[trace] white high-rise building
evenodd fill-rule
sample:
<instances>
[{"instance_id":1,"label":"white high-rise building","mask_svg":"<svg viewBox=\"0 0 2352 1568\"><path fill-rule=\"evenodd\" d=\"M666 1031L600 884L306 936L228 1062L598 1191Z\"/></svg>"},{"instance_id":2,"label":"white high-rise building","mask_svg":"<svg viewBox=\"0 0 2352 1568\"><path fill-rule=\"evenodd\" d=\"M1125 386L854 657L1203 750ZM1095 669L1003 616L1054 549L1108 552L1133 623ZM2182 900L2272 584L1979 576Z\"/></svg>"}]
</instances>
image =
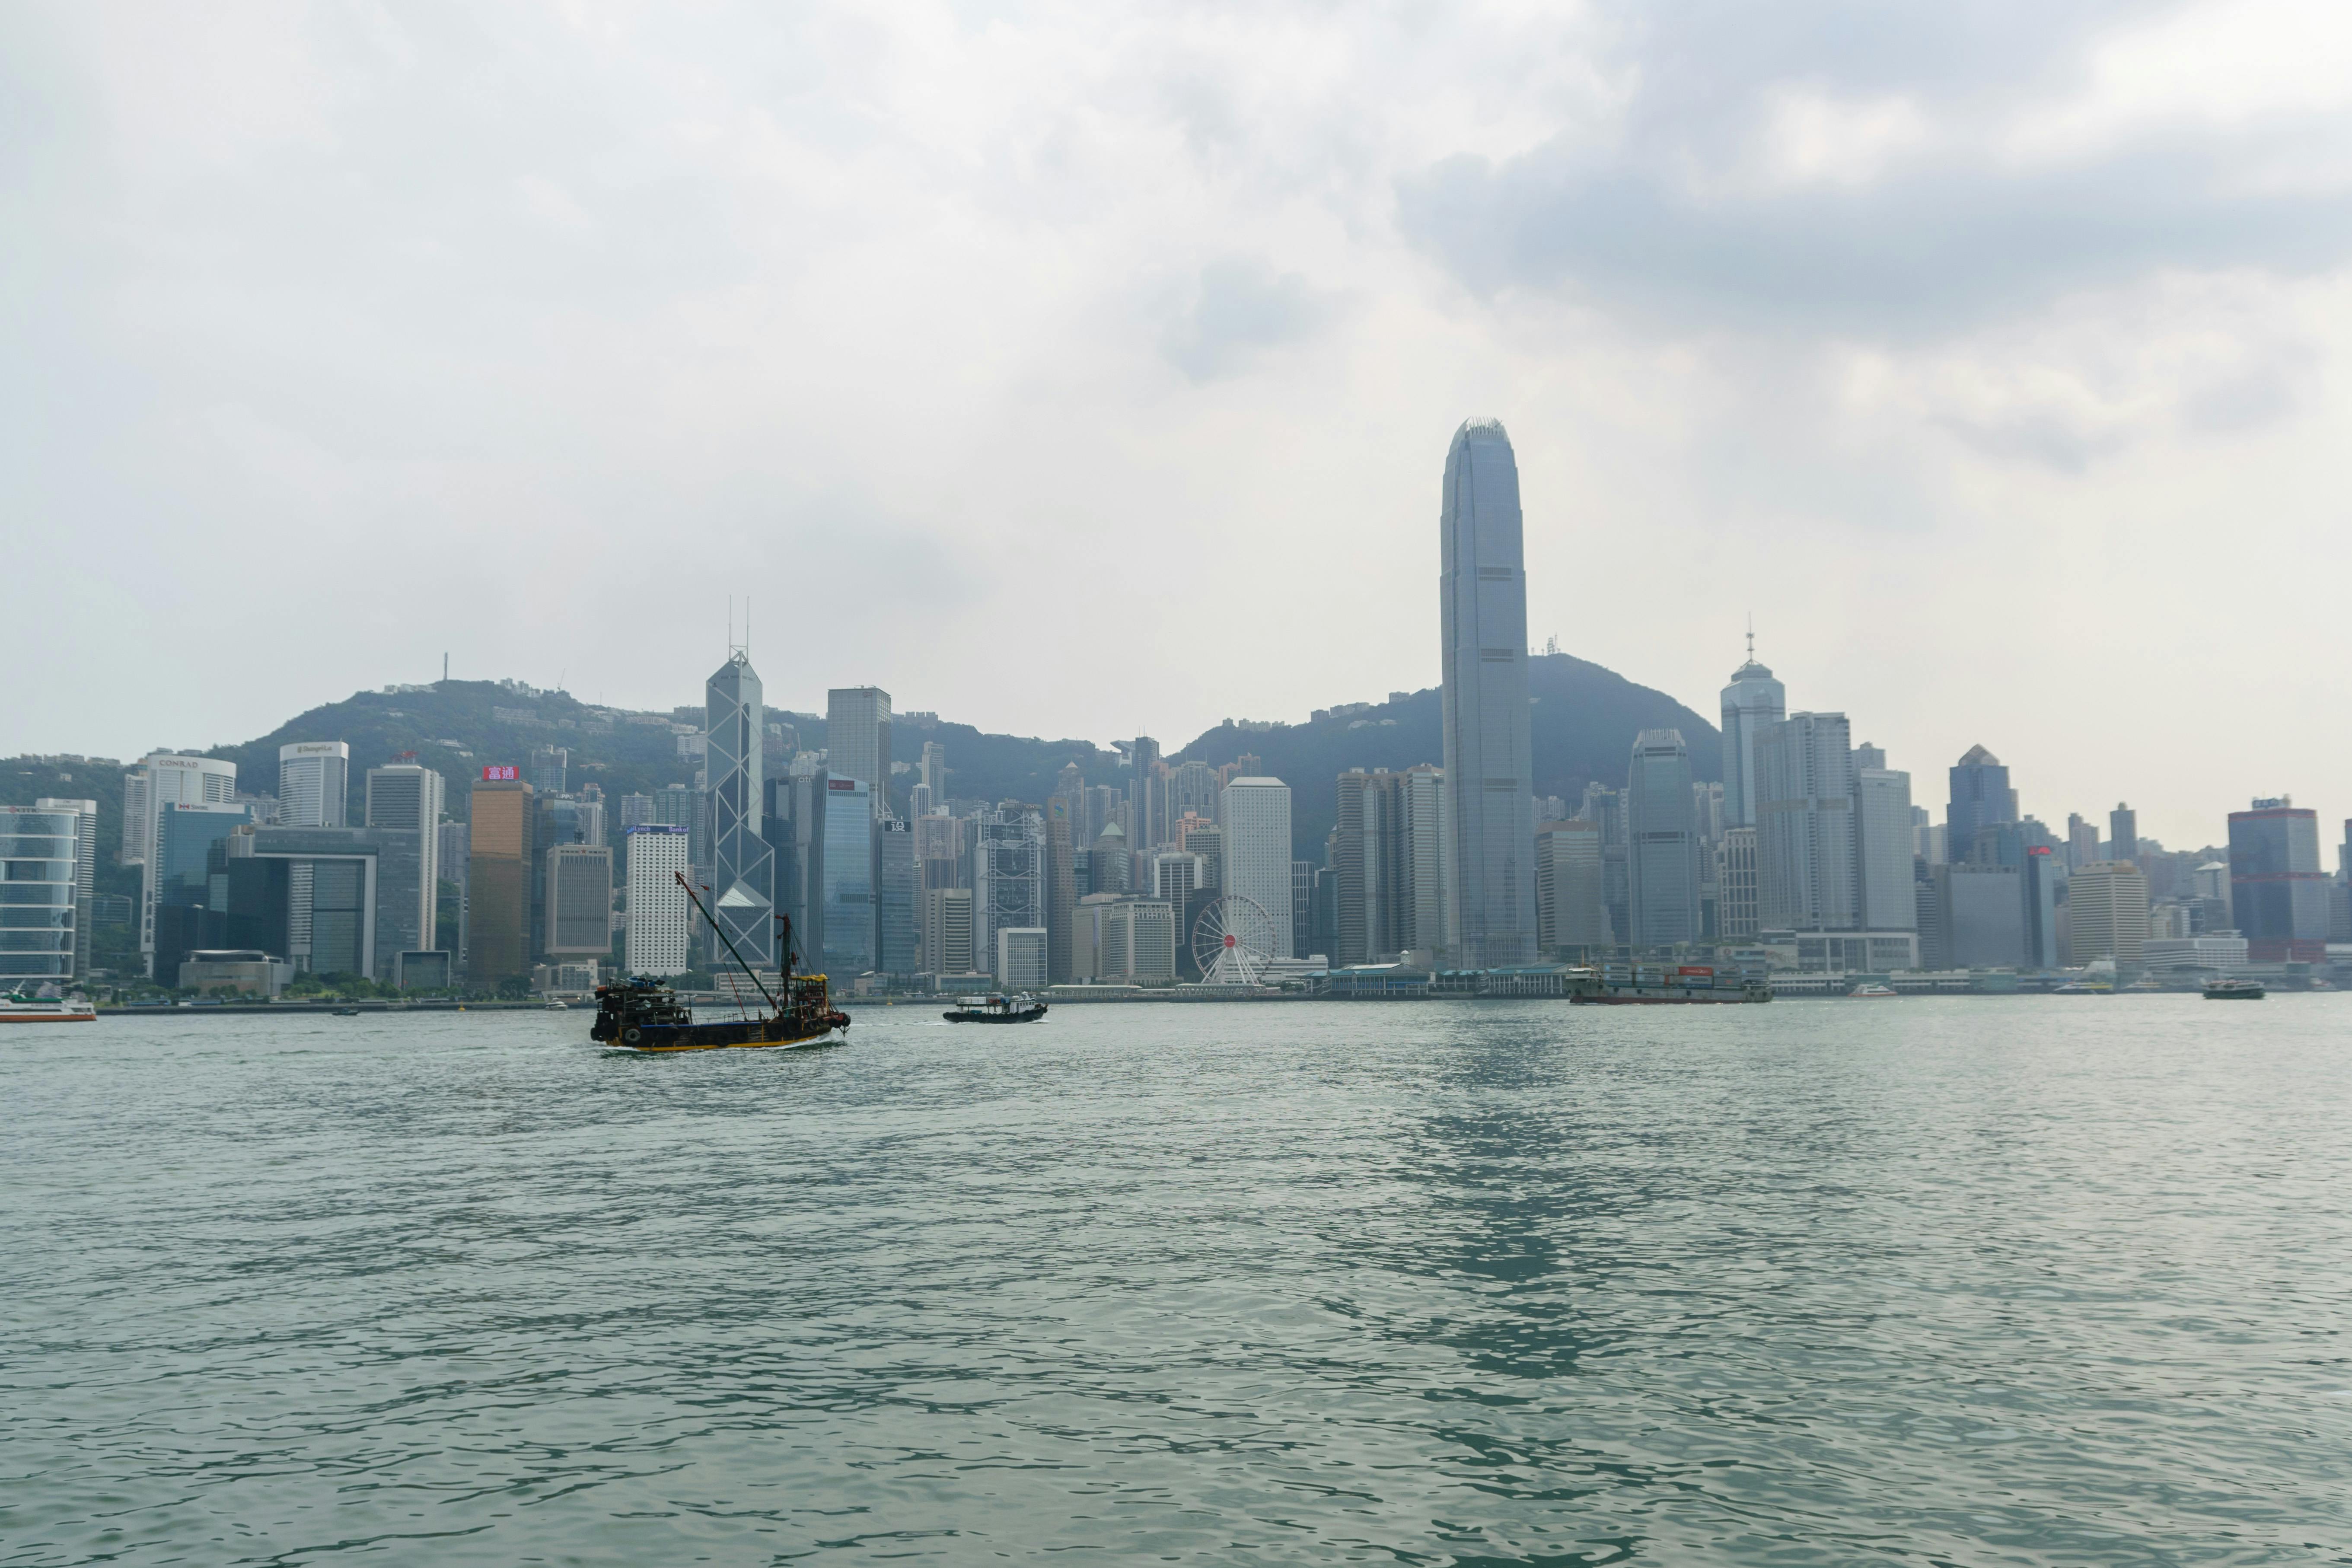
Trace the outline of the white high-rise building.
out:
<instances>
[{"instance_id":1,"label":"white high-rise building","mask_svg":"<svg viewBox=\"0 0 2352 1568\"><path fill-rule=\"evenodd\" d=\"M1817 931L1857 930L1858 890L1855 871L1854 795L1849 724L1843 713L1799 713L1759 729L1757 746L1759 921L1763 930Z\"/></svg>"},{"instance_id":2,"label":"white high-rise building","mask_svg":"<svg viewBox=\"0 0 2352 1568\"><path fill-rule=\"evenodd\" d=\"M305 742L281 745L279 752L278 826L341 826L346 825L350 747L341 742Z\"/></svg>"},{"instance_id":3,"label":"white high-rise building","mask_svg":"<svg viewBox=\"0 0 2352 1568\"><path fill-rule=\"evenodd\" d=\"M1473 418L1456 431L1446 461L1441 519L1441 590L1444 774L1449 787L1445 854L1454 880L1444 910L1455 961L1473 968L1521 965L1535 960L1537 939L1532 763L1527 666L1526 594L1518 476L1509 438L1498 420Z\"/></svg>"},{"instance_id":4,"label":"white high-rise building","mask_svg":"<svg viewBox=\"0 0 2352 1568\"><path fill-rule=\"evenodd\" d=\"M552 959L602 958L609 953L612 936L612 851L609 847L576 843L551 847L547 853L545 901L546 920L544 952Z\"/></svg>"},{"instance_id":5,"label":"white high-rise building","mask_svg":"<svg viewBox=\"0 0 2352 1568\"><path fill-rule=\"evenodd\" d=\"M1723 761L1723 825L1727 827L1758 826L1761 802L1757 778L1756 741L1763 727L1785 720L1785 688L1753 656L1753 633L1749 633L1748 659L1731 676L1731 683L1721 691Z\"/></svg>"},{"instance_id":6,"label":"white high-rise building","mask_svg":"<svg viewBox=\"0 0 2352 1568\"><path fill-rule=\"evenodd\" d=\"M1859 903L1856 924L1868 931L1908 931L1916 927L1916 897L1914 869L1914 831L1908 772L1875 767L1858 768L1855 779L1856 860Z\"/></svg>"},{"instance_id":7,"label":"white high-rise building","mask_svg":"<svg viewBox=\"0 0 2352 1568\"><path fill-rule=\"evenodd\" d=\"M155 911L159 889L155 863L161 816L170 807L181 805L226 805L236 797L236 764L208 758L159 752L151 754L125 772L125 861L130 862L134 843L142 870L140 918L140 942L144 967L152 977L154 961ZM135 821L131 810L136 800Z\"/></svg>"},{"instance_id":8,"label":"white high-rise building","mask_svg":"<svg viewBox=\"0 0 2352 1568\"><path fill-rule=\"evenodd\" d=\"M1293 957L1292 813L1289 786L1277 778L1247 775L1230 780L1220 795L1223 838L1223 892L1247 898L1264 909L1273 922L1276 957Z\"/></svg>"},{"instance_id":9,"label":"white high-rise building","mask_svg":"<svg viewBox=\"0 0 2352 1568\"><path fill-rule=\"evenodd\" d=\"M678 885L677 876L689 872L690 829L681 825L649 824L628 829L626 859L627 916L625 957L629 973L659 976L676 975L689 970L694 918L685 888Z\"/></svg>"}]
</instances>

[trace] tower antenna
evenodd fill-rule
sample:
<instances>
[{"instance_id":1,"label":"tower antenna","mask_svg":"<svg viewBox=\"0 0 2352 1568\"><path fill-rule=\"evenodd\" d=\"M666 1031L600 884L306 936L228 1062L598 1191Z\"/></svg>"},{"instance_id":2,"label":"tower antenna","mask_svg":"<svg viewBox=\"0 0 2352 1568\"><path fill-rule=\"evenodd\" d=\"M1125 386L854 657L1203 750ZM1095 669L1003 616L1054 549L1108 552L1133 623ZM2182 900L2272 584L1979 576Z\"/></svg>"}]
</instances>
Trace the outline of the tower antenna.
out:
<instances>
[{"instance_id":1,"label":"tower antenna","mask_svg":"<svg viewBox=\"0 0 2352 1568\"><path fill-rule=\"evenodd\" d=\"M1748 613L1746 632L1748 662L1753 662L1754 649L1754 635L1752 611Z\"/></svg>"}]
</instances>

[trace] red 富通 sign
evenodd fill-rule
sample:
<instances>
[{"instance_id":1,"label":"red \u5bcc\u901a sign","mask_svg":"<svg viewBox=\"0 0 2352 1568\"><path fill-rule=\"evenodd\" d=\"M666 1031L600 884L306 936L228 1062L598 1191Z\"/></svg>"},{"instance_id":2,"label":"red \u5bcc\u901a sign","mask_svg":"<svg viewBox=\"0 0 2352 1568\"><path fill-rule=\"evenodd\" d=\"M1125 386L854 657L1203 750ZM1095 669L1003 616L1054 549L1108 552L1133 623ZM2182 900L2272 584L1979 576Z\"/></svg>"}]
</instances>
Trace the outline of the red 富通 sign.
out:
<instances>
[{"instance_id":1,"label":"red \u5bcc\u901a sign","mask_svg":"<svg viewBox=\"0 0 2352 1568\"><path fill-rule=\"evenodd\" d=\"M517 782L520 779L519 767L515 765L494 765L483 766L481 776L484 782Z\"/></svg>"}]
</instances>

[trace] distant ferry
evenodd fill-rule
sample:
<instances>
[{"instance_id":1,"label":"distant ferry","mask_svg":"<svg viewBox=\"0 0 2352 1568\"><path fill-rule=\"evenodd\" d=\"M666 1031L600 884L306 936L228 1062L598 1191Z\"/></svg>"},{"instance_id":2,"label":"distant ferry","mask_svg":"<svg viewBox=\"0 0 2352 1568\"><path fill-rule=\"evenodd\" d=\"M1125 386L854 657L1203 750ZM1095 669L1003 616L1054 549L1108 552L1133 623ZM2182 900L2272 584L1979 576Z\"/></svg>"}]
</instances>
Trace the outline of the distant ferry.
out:
<instances>
[{"instance_id":1,"label":"distant ferry","mask_svg":"<svg viewBox=\"0 0 2352 1568\"><path fill-rule=\"evenodd\" d=\"M2210 1000L2261 1000L2266 996L2266 988L2259 982L2241 978L2228 977L2210 981L2203 987L2203 996Z\"/></svg>"},{"instance_id":2,"label":"distant ferry","mask_svg":"<svg viewBox=\"0 0 2352 1568\"><path fill-rule=\"evenodd\" d=\"M951 1023L1024 1023L1042 1020L1047 1013L1047 1005L1026 995L989 994L961 997L957 1007L942 1014L945 1020Z\"/></svg>"},{"instance_id":3,"label":"distant ferry","mask_svg":"<svg viewBox=\"0 0 2352 1568\"><path fill-rule=\"evenodd\" d=\"M96 1021L96 1012L81 998L43 997L10 991L0 993L0 1024L77 1023Z\"/></svg>"},{"instance_id":4,"label":"distant ferry","mask_svg":"<svg viewBox=\"0 0 2352 1568\"><path fill-rule=\"evenodd\" d=\"M1900 994L1890 986L1874 982L1868 982L1856 986L1848 994L1849 999L1896 999Z\"/></svg>"},{"instance_id":5,"label":"distant ferry","mask_svg":"<svg viewBox=\"0 0 2352 1568\"><path fill-rule=\"evenodd\" d=\"M1770 1002L1773 994L1769 978L1761 973L1709 965L1632 964L1612 963L1572 974L1569 997L1573 1003L1604 1005L1739 1004Z\"/></svg>"}]
</instances>

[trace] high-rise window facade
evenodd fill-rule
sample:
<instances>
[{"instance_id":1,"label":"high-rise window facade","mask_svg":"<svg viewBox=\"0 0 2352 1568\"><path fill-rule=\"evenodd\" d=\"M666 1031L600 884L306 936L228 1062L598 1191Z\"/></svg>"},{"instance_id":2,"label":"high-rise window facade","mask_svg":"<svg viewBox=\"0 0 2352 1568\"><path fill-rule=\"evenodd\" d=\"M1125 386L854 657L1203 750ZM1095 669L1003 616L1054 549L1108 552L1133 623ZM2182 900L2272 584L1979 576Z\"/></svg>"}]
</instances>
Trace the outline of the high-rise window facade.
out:
<instances>
[{"instance_id":1,"label":"high-rise window facade","mask_svg":"<svg viewBox=\"0 0 2352 1568\"><path fill-rule=\"evenodd\" d=\"M1221 797L1224 833L1223 891L1246 898L1259 905L1272 921L1275 956L1293 957L1290 788L1277 778L1237 777L1226 785Z\"/></svg>"},{"instance_id":2,"label":"high-rise window facade","mask_svg":"<svg viewBox=\"0 0 2352 1568\"><path fill-rule=\"evenodd\" d=\"M85 813L94 826L95 802L43 799L35 806L0 806L0 989L69 982L86 970L89 895L85 868L95 837L84 831Z\"/></svg>"},{"instance_id":3,"label":"high-rise window facade","mask_svg":"<svg viewBox=\"0 0 2352 1568\"><path fill-rule=\"evenodd\" d=\"M1760 730L1758 739L1759 919L1764 930L1830 931L1856 929L1858 914L1850 729L1844 714L1800 712Z\"/></svg>"},{"instance_id":4,"label":"high-rise window facade","mask_svg":"<svg viewBox=\"0 0 2352 1568\"><path fill-rule=\"evenodd\" d=\"M706 773L713 895L712 918L744 962L761 969L776 967L774 852L761 833L763 751L765 731L761 682L740 649L709 679L706 690ZM714 937L712 963L725 962L727 954Z\"/></svg>"},{"instance_id":5,"label":"high-rise window facade","mask_svg":"<svg viewBox=\"0 0 2352 1568\"><path fill-rule=\"evenodd\" d=\"M820 886L823 965L826 973L844 983L877 967L875 836L871 785L862 779L830 774L825 780Z\"/></svg>"},{"instance_id":6,"label":"high-rise window facade","mask_svg":"<svg viewBox=\"0 0 2352 1568\"><path fill-rule=\"evenodd\" d=\"M1755 742L1763 726L1785 719L1785 689L1769 669L1754 659L1751 637L1750 655L1721 693L1723 762L1723 815L1726 826L1755 826L1759 803L1756 776Z\"/></svg>"},{"instance_id":7,"label":"high-rise window facade","mask_svg":"<svg viewBox=\"0 0 2352 1568\"><path fill-rule=\"evenodd\" d=\"M1456 430L1446 462L1441 519L1442 715L1444 775L1449 784L1448 837L1453 881L1446 915L1453 926L1447 945L1470 968L1524 964L1534 960L1537 936L1532 853L1534 823L1521 507L1516 459L1507 435L1496 419L1473 419Z\"/></svg>"},{"instance_id":8,"label":"high-rise window facade","mask_svg":"<svg viewBox=\"0 0 2352 1568\"><path fill-rule=\"evenodd\" d=\"M1688 751L1678 730L1662 729L1641 731L1633 745L1626 794L1629 858L1629 917L1633 945L1637 948L1669 947L1699 940L1697 840Z\"/></svg>"},{"instance_id":9,"label":"high-rise window facade","mask_svg":"<svg viewBox=\"0 0 2352 1568\"><path fill-rule=\"evenodd\" d=\"M632 973L667 977L688 970L695 921L687 895L676 878L689 871L689 831L682 826L644 825L627 830L627 927L625 951L626 968Z\"/></svg>"},{"instance_id":10,"label":"high-rise window facade","mask_svg":"<svg viewBox=\"0 0 2352 1568\"><path fill-rule=\"evenodd\" d=\"M2239 931L2248 940L2250 959L2258 963L2325 961L2328 917L2326 879L2321 866L2316 812L2294 806L2289 797L2256 799L2248 810L2229 815L2231 905Z\"/></svg>"},{"instance_id":11,"label":"high-rise window facade","mask_svg":"<svg viewBox=\"0 0 2352 1568\"><path fill-rule=\"evenodd\" d=\"M1947 814L1947 858L1955 863L1967 861L1972 854L1979 828L2018 822L2020 815L2017 795L2010 782L2009 770L1981 744L1973 746L1949 771L1949 802Z\"/></svg>"},{"instance_id":12,"label":"high-rise window facade","mask_svg":"<svg viewBox=\"0 0 2352 1568\"><path fill-rule=\"evenodd\" d=\"M891 764L891 700L889 693L877 687L830 689L828 693L827 732L827 769L833 776L854 778L870 787L869 803L876 816L886 815Z\"/></svg>"},{"instance_id":13,"label":"high-rise window facade","mask_svg":"<svg viewBox=\"0 0 2352 1568\"><path fill-rule=\"evenodd\" d=\"M1857 837L1857 923L1864 929L1877 931L1914 930L1916 911L1909 773L1904 771L1867 767L1856 770L1854 821Z\"/></svg>"}]
</instances>

